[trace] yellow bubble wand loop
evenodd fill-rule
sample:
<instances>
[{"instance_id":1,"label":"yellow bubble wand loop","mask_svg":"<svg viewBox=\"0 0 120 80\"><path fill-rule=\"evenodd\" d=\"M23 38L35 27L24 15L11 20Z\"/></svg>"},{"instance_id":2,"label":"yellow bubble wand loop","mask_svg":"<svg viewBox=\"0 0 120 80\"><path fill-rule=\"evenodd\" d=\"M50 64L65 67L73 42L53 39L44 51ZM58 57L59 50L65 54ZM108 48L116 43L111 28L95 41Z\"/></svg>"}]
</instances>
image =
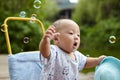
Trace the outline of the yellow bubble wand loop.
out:
<instances>
[{"instance_id":1,"label":"yellow bubble wand loop","mask_svg":"<svg viewBox=\"0 0 120 80\"><path fill-rule=\"evenodd\" d=\"M31 19L32 18L28 18L14 17L9 17L4 20L4 24L2 24L1 28L2 26L1 32L2 30L5 34L5 37L8 50L8 53L9 55L12 54L11 45L10 46L10 41L8 33L8 29L7 26L8 28L7 21L12 20L26 21L30 21ZM45 33L44 25L43 24L40 20L36 19L32 19L32 21L34 21L38 23L40 25L42 26L40 26L43 34Z\"/></svg>"}]
</instances>

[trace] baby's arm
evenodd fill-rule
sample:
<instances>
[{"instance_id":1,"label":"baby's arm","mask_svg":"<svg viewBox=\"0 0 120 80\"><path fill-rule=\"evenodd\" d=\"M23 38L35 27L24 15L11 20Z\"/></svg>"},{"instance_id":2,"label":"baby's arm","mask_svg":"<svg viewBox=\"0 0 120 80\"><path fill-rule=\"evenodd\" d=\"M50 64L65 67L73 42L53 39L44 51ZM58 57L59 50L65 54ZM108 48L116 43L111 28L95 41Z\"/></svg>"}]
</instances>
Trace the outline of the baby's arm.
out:
<instances>
[{"instance_id":1,"label":"baby's arm","mask_svg":"<svg viewBox=\"0 0 120 80\"><path fill-rule=\"evenodd\" d=\"M50 58L50 42L54 35L55 29L55 27L54 26L50 26L46 31L41 41L40 40L39 48L40 52L43 56L44 57L48 59Z\"/></svg>"},{"instance_id":2,"label":"baby's arm","mask_svg":"<svg viewBox=\"0 0 120 80\"><path fill-rule=\"evenodd\" d=\"M88 57L84 68L91 68L97 66L106 56L103 55L97 58L92 58Z\"/></svg>"}]
</instances>

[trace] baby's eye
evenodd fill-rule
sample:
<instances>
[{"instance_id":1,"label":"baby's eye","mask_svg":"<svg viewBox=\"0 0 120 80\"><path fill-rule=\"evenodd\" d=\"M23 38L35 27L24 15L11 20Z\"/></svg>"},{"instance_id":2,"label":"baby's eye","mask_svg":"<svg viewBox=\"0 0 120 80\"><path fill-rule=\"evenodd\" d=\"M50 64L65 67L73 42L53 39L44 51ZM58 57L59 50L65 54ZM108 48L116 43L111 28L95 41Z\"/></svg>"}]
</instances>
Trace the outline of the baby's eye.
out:
<instances>
[{"instance_id":1,"label":"baby's eye","mask_svg":"<svg viewBox=\"0 0 120 80\"><path fill-rule=\"evenodd\" d=\"M73 32L69 32L70 35L73 35Z\"/></svg>"},{"instance_id":2,"label":"baby's eye","mask_svg":"<svg viewBox=\"0 0 120 80\"><path fill-rule=\"evenodd\" d=\"M77 34L78 38L80 35L81 34Z\"/></svg>"}]
</instances>

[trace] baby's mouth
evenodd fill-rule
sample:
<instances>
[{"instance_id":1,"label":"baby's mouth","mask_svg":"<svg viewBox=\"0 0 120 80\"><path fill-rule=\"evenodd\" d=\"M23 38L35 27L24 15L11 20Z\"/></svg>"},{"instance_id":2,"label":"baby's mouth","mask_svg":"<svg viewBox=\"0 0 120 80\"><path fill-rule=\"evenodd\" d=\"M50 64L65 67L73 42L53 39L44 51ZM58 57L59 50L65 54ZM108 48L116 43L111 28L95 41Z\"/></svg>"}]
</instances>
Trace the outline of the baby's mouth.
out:
<instances>
[{"instance_id":1,"label":"baby's mouth","mask_svg":"<svg viewBox=\"0 0 120 80\"><path fill-rule=\"evenodd\" d=\"M72 45L77 46L77 42L76 42Z\"/></svg>"}]
</instances>

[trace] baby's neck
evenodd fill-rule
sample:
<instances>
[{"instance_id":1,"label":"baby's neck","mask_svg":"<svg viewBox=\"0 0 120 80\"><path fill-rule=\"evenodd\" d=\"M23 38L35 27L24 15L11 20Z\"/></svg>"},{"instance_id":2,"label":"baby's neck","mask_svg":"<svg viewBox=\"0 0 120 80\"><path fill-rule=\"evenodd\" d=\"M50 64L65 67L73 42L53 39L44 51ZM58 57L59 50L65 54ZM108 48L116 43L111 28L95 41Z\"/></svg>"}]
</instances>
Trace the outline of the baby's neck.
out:
<instances>
[{"instance_id":1,"label":"baby's neck","mask_svg":"<svg viewBox=\"0 0 120 80\"><path fill-rule=\"evenodd\" d=\"M73 52L68 52L64 50L59 47L61 50L65 52L65 54L72 58L74 60L75 60L75 56Z\"/></svg>"}]
</instances>

